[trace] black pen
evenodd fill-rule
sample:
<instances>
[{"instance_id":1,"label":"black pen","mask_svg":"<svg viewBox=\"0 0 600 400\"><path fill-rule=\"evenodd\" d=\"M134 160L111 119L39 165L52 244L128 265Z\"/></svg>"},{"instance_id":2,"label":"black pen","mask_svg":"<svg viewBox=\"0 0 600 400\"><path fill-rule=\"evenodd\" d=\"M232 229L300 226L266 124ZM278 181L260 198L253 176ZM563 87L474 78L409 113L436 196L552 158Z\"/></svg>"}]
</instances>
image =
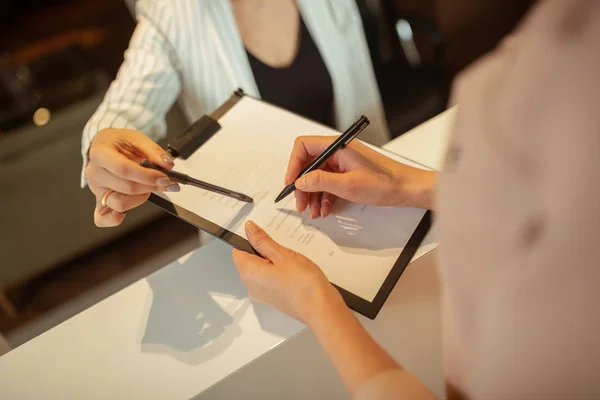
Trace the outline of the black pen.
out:
<instances>
[{"instance_id":1,"label":"black pen","mask_svg":"<svg viewBox=\"0 0 600 400\"><path fill-rule=\"evenodd\" d=\"M370 122L366 116L362 115L355 123L342 134L310 164L304 169L300 173L296 180L304 175L317 169L336 151L344 148L368 126ZM286 197L296 189L295 184L293 183L285 187L275 200L275 203L277 203Z\"/></svg>"},{"instance_id":2,"label":"black pen","mask_svg":"<svg viewBox=\"0 0 600 400\"><path fill-rule=\"evenodd\" d=\"M143 160L139 164L146 168L157 170L165 174L171 181L182 184L187 184L229 197L234 198L241 201L250 203L254 201L252 198L244 194L240 193L199 180L193 178L182 173L165 169L147 160Z\"/></svg>"}]
</instances>

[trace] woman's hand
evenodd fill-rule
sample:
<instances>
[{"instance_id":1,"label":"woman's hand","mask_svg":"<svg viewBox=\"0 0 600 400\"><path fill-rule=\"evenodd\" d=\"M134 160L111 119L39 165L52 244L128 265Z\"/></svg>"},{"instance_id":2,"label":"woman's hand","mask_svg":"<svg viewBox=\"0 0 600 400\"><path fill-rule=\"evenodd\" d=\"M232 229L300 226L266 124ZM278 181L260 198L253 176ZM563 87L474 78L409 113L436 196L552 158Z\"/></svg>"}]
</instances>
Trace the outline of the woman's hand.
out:
<instances>
[{"instance_id":1,"label":"woman's hand","mask_svg":"<svg viewBox=\"0 0 600 400\"><path fill-rule=\"evenodd\" d=\"M265 259L239 250L233 249L233 259L242 281L248 288L250 298L269 305L307 324L329 357L353 396L357 396L369 381L381 374L388 372L394 372L395 384L392 389L396 390L400 398L431 399L436 398L418 379L406 372L374 341L344 302L340 294L328 281L320 269L312 262L305 257L279 245L254 223L249 221L246 225L246 234L251 244Z\"/></svg>"},{"instance_id":2,"label":"woman's hand","mask_svg":"<svg viewBox=\"0 0 600 400\"><path fill-rule=\"evenodd\" d=\"M308 207L313 218L320 216L325 217L330 213L331 207L337 197L359 203L380 206L392 206L432 208L433 191L435 183L435 172L412 167L395 161L371 149L360 142L354 141L344 149L336 151L327 161L320 170L314 171L296 180L296 202L298 211L302 212ZM285 180L286 185L292 183L304 167L325 150L336 138L327 136L306 136L297 138L291 155Z\"/></svg>"},{"instance_id":3,"label":"woman's hand","mask_svg":"<svg viewBox=\"0 0 600 400\"><path fill-rule=\"evenodd\" d=\"M264 258L235 249L233 251L233 260L239 272L241 280L248 288L250 298L256 301L267 304L311 326L311 310L318 310L323 303L339 303L341 307L345 307L340 295L329 282L318 266L304 256L278 244L253 222L249 221L245 225L247 237L250 243Z\"/></svg>"},{"instance_id":4,"label":"woman's hand","mask_svg":"<svg viewBox=\"0 0 600 400\"><path fill-rule=\"evenodd\" d=\"M89 162L85 169L84 175L88 181L90 189L96 197L96 206L94 214L94 221L97 226L102 227L117 226L123 221L126 212L144 203L152 191L179 191L179 186L169 180L166 175L158 171L140 166L139 162L146 159L166 169L171 169L174 165L171 157L157 144L141 132L124 129L104 129L96 134L89 148ZM106 207L101 205L102 197L110 190L115 191L106 198Z\"/></svg>"}]
</instances>

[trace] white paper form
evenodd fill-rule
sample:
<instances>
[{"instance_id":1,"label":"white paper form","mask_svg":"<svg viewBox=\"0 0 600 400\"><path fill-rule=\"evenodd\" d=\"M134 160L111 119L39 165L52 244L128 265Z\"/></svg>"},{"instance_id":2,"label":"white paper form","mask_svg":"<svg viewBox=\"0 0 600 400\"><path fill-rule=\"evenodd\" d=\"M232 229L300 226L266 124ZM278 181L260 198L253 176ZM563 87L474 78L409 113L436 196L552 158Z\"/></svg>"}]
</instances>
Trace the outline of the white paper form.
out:
<instances>
[{"instance_id":1,"label":"white paper form","mask_svg":"<svg viewBox=\"0 0 600 400\"><path fill-rule=\"evenodd\" d=\"M298 214L293 194L275 205L274 200L284 186L284 177L295 138L302 135L339 135L339 132L252 98L245 96L219 120L222 129L186 160L176 160L175 169L194 177L253 197L255 203L246 203L184 184L179 193L160 193L162 197L200 216L245 238L244 226L245 220L252 219L279 243L303 254L319 265L331 282L370 302L375 296L425 213L423 209L366 206L338 200L327 218L311 219L309 212ZM396 157L400 161L411 164L408 160Z\"/></svg>"}]
</instances>

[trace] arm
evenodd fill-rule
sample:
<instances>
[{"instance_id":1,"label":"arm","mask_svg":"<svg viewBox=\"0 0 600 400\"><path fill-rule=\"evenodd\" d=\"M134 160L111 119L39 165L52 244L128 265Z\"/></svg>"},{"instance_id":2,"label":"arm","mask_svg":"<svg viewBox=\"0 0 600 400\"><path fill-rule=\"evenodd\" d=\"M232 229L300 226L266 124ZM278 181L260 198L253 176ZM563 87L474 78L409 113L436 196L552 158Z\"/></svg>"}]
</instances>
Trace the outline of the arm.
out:
<instances>
[{"instance_id":1,"label":"arm","mask_svg":"<svg viewBox=\"0 0 600 400\"><path fill-rule=\"evenodd\" d=\"M305 257L277 244L261 229L250 221L246 225L246 233L251 244L265 259L234 249L233 257L243 282L248 286L250 298L268 304L291 316L304 322L309 326L332 361L344 383L355 398L376 400L389 398L432 399L433 395L420 381L403 369L373 340L353 314L346 306L337 290L330 284L320 269Z\"/></svg>"},{"instance_id":2,"label":"arm","mask_svg":"<svg viewBox=\"0 0 600 400\"><path fill-rule=\"evenodd\" d=\"M98 132L108 128L123 128L142 132L155 140L163 136L166 130L165 115L181 91L181 85L177 60L174 49L171 45L174 34L171 30L173 25L169 7L162 2L142 0L136 3L136 12L138 24L133 35L123 63L115 79L108 90L103 101L84 129L82 137L82 146L83 168L88 164L88 153L92 140ZM86 183L82 172L82 188ZM158 21L165 21L159 25Z\"/></svg>"},{"instance_id":3,"label":"arm","mask_svg":"<svg viewBox=\"0 0 600 400\"><path fill-rule=\"evenodd\" d=\"M359 399L432 399L436 397L416 377L405 370L379 346L362 326L351 310L347 308L337 291L322 300L321 307L312 308L318 312L311 314L307 322L354 398Z\"/></svg>"}]
</instances>

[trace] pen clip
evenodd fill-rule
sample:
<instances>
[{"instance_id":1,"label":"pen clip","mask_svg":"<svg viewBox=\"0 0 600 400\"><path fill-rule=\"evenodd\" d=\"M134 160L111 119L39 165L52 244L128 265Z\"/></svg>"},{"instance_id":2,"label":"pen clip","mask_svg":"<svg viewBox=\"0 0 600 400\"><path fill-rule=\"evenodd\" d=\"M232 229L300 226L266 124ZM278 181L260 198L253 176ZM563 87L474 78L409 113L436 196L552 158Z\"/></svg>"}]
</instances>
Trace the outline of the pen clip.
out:
<instances>
[{"instance_id":1,"label":"pen clip","mask_svg":"<svg viewBox=\"0 0 600 400\"><path fill-rule=\"evenodd\" d=\"M359 121L357 123L358 127L353 135L346 139L346 141L342 144L341 148L343 149L344 148L353 140L368 126L370 122L367 118L367 117L363 115Z\"/></svg>"}]
</instances>

